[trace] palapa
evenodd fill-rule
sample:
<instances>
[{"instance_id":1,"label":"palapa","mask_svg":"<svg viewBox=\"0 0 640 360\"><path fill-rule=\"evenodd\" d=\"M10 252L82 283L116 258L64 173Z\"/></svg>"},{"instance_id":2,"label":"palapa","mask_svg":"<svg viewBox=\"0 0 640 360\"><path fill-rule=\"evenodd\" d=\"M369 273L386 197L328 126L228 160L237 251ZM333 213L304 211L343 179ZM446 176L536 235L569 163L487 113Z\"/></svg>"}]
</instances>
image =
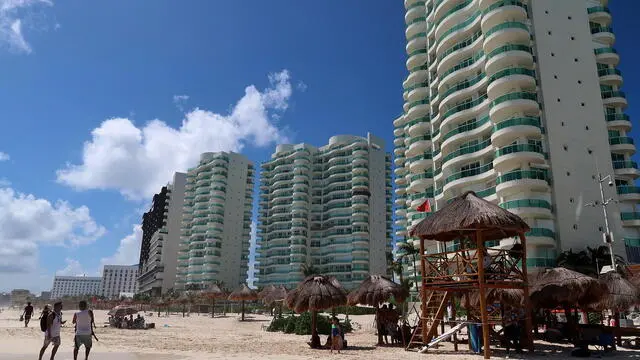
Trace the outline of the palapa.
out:
<instances>
[{"instance_id":1,"label":"palapa","mask_svg":"<svg viewBox=\"0 0 640 360\"><path fill-rule=\"evenodd\" d=\"M287 306L298 314L306 311L310 311L312 315L312 331L311 348L320 348L320 340L317 331L317 312L323 310L347 304L347 296L342 286L335 277L331 277L319 275L311 275L303 280L296 288L288 293L285 300Z\"/></svg>"},{"instance_id":2,"label":"palapa","mask_svg":"<svg viewBox=\"0 0 640 360\"><path fill-rule=\"evenodd\" d=\"M522 307L524 296L524 292L522 289L506 288L491 288L486 291L487 304L493 304L498 303L514 307ZM468 304L465 296L463 299L463 306L473 308L478 307L480 303L479 292L477 291L473 291L468 293Z\"/></svg>"},{"instance_id":3,"label":"palapa","mask_svg":"<svg viewBox=\"0 0 640 360\"><path fill-rule=\"evenodd\" d=\"M226 295L224 291L220 289L218 285L216 284L211 284L209 287L201 291L200 295L205 298L210 299L212 303L211 304L212 308L211 309L211 315L212 319L214 317L215 305L215 301L216 299L220 299L226 297Z\"/></svg>"},{"instance_id":4,"label":"palapa","mask_svg":"<svg viewBox=\"0 0 640 360\"><path fill-rule=\"evenodd\" d=\"M242 305L242 315L241 320L244 321L245 319L245 301L250 301L257 300L258 296L256 292L249 288L246 284L242 284L239 288L233 291L228 297L229 300L236 301L241 301Z\"/></svg>"},{"instance_id":5,"label":"palapa","mask_svg":"<svg viewBox=\"0 0 640 360\"><path fill-rule=\"evenodd\" d=\"M441 209L421 221L411 229L409 235L419 237L423 239L445 242L451 241L475 233L477 229L482 231L484 241L497 240L517 236L530 230L529 226L518 216L490 202L478 197L473 191L469 191L454 199Z\"/></svg>"},{"instance_id":6,"label":"palapa","mask_svg":"<svg viewBox=\"0 0 640 360\"><path fill-rule=\"evenodd\" d=\"M272 291L276 290L276 289L275 285L269 284L271 285L268 285L259 292L258 291L258 296L259 298L264 300L265 297Z\"/></svg>"},{"instance_id":7,"label":"palapa","mask_svg":"<svg viewBox=\"0 0 640 360\"><path fill-rule=\"evenodd\" d=\"M361 304L376 307L392 298L398 302L403 303L409 295L408 290L384 276L380 275L369 275L359 286L348 295L347 300L349 305L354 305Z\"/></svg>"},{"instance_id":8,"label":"palapa","mask_svg":"<svg viewBox=\"0 0 640 360\"><path fill-rule=\"evenodd\" d=\"M536 307L543 308L555 308L559 306L568 308L590 304L598 302L607 290L598 280L589 276L561 267L557 267L540 272L535 279L531 291L531 300Z\"/></svg>"},{"instance_id":9,"label":"palapa","mask_svg":"<svg viewBox=\"0 0 640 360\"><path fill-rule=\"evenodd\" d=\"M609 309L615 312L622 312L639 303L639 293L638 288L616 271L612 271L604 274L601 274L598 280L605 287L606 291L598 302L590 306L595 309L602 310Z\"/></svg>"},{"instance_id":10,"label":"palapa","mask_svg":"<svg viewBox=\"0 0 640 360\"><path fill-rule=\"evenodd\" d=\"M272 304L279 301L282 301L286 298L287 294L287 289L282 285L281 284L278 288L274 286L274 289L268 293L263 297L263 302L266 304Z\"/></svg>"}]
</instances>

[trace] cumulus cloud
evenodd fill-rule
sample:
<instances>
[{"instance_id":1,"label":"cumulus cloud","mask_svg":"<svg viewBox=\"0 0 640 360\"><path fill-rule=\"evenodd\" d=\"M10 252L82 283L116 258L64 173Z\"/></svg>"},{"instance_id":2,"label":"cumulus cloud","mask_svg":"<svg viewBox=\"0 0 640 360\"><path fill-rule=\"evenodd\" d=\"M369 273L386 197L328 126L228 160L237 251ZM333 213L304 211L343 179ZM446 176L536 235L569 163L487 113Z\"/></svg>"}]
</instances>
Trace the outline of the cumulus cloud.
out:
<instances>
[{"instance_id":1,"label":"cumulus cloud","mask_svg":"<svg viewBox=\"0 0 640 360\"><path fill-rule=\"evenodd\" d=\"M132 233L121 239L118 247L116 251L112 256L106 257L101 259L101 265L132 265L138 263L142 237L142 229L140 225L133 225Z\"/></svg>"},{"instance_id":2,"label":"cumulus cloud","mask_svg":"<svg viewBox=\"0 0 640 360\"><path fill-rule=\"evenodd\" d=\"M10 160L10 158L9 154L5 153L0 151L0 162L2 161L6 161Z\"/></svg>"},{"instance_id":3,"label":"cumulus cloud","mask_svg":"<svg viewBox=\"0 0 640 360\"><path fill-rule=\"evenodd\" d=\"M153 120L139 127L128 118L114 118L106 120L97 128L92 131L92 139L84 144L81 164L68 164L57 172L57 181L79 190L96 189L116 189L129 199L149 198L171 179L173 172L184 171L196 164L201 153L213 151L240 151L248 144L260 147L277 142L289 142L284 133L273 122L274 111L283 111L287 109L292 90L289 71L283 71L269 75L270 86L260 92L253 84L245 88L245 92L227 115L197 108L185 114L181 126L176 129L159 120Z\"/></svg>"},{"instance_id":4,"label":"cumulus cloud","mask_svg":"<svg viewBox=\"0 0 640 360\"><path fill-rule=\"evenodd\" d=\"M106 230L94 221L87 206L73 207L68 203L60 200L52 203L44 199L36 198L34 195L19 193L11 188L3 187L0 191L0 273L15 273L33 271L37 268L38 252L38 245L67 246L76 246L91 243L105 234Z\"/></svg>"},{"instance_id":5,"label":"cumulus cloud","mask_svg":"<svg viewBox=\"0 0 640 360\"><path fill-rule=\"evenodd\" d=\"M77 276L86 275L87 273L83 268L79 261L71 258L66 258L65 261L66 266L63 269L56 271L56 275L65 276Z\"/></svg>"},{"instance_id":6,"label":"cumulus cloud","mask_svg":"<svg viewBox=\"0 0 640 360\"><path fill-rule=\"evenodd\" d=\"M176 106L180 111L184 111L184 106L187 101L188 101L189 97L188 95L174 95L173 97L173 101Z\"/></svg>"},{"instance_id":7,"label":"cumulus cloud","mask_svg":"<svg viewBox=\"0 0 640 360\"><path fill-rule=\"evenodd\" d=\"M31 53L32 49L30 45L26 40L24 36L24 29L25 25L23 21L26 18L32 18L32 12L37 10L38 6L53 6L53 2L46 0L0 0L0 41L12 51L26 53Z\"/></svg>"}]
</instances>

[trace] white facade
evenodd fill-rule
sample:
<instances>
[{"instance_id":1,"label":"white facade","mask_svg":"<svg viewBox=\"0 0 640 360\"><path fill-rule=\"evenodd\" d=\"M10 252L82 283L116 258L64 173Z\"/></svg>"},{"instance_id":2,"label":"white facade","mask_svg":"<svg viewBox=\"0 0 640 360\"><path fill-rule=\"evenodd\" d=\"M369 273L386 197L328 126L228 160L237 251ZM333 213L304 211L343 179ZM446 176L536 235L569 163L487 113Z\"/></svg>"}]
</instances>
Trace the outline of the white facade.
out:
<instances>
[{"instance_id":1,"label":"white facade","mask_svg":"<svg viewBox=\"0 0 640 360\"><path fill-rule=\"evenodd\" d=\"M307 144L287 145L278 145L271 160L262 164L258 236L258 281L261 286L282 284L290 288L303 279L302 265L312 266L324 274L333 275L347 288L352 288L369 274L387 274L387 262L386 253L391 253L391 155L384 152L384 141L369 134L367 138L343 135L330 138L328 145L318 148Z\"/></svg>"},{"instance_id":2,"label":"white facade","mask_svg":"<svg viewBox=\"0 0 640 360\"><path fill-rule=\"evenodd\" d=\"M102 286L101 285L102 277L72 276L55 276L51 293L51 300L59 299L65 296L96 296L101 295Z\"/></svg>"},{"instance_id":3,"label":"white facade","mask_svg":"<svg viewBox=\"0 0 640 360\"><path fill-rule=\"evenodd\" d=\"M254 170L252 162L242 155L234 153L219 152L215 153L203 153L197 166L189 170L187 176L182 221L182 235L179 249L176 288L205 287L216 282L222 282L225 288L234 288L247 281L254 178Z\"/></svg>"},{"instance_id":4,"label":"white facade","mask_svg":"<svg viewBox=\"0 0 640 360\"><path fill-rule=\"evenodd\" d=\"M180 244L181 230L182 212L185 194L185 189L187 174L176 172L171 183L167 185L167 200L164 209L164 225L158 229L152 234L149 245L148 255L148 259L145 263L141 265L138 276L138 288L137 292L145 293L156 296L164 294L170 289L175 288L176 284L176 273L179 242Z\"/></svg>"},{"instance_id":5,"label":"white facade","mask_svg":"<svg viewBox=\"0 0 640 360\"><path fill-rule=\"evenodd\" d=\"M634 182L640 173L631 158L636 149L628 134L632 125L624 111L628 103L620 88L623 79L616 67L620 58L612 47L615 37L610 29L611 17L605 1L587 0L560 1L556 0L517 1L511 0L451 0L431 1L405 0L407 67L409 74L404 83L404 113L394 121L396 178L396 223L399 242L411 241L406 230L430 214L417 212L415 208L429 198L435 211L452 198L470 190L521 216L532 228L528 235L528 265L533 268L553 266L557 252L571 248L578 250L601 245L605 226L601 207L583 207L586 203L600 200L597 172L614 177L613 186L605 188L606 196L622 202L608 205L610 227L616 238L615 252L624 256L624 243L639 240L640 214L635 209L640 193ZM513 240L505 239L499 245L509 246Z\"/></svg>"},{"instance_id":6,"label":"white facade","mask_svg":"<svg viewBox=\"0 0 640 360\"><path fill-rule=\"evenodd\" d=\"M124 266L126 265L106 265L103 267L101 287L101 295L108 299L119 298L121 293L136 293L138 289L137 283L138 265Z\"/></svg>"}]
</instances>

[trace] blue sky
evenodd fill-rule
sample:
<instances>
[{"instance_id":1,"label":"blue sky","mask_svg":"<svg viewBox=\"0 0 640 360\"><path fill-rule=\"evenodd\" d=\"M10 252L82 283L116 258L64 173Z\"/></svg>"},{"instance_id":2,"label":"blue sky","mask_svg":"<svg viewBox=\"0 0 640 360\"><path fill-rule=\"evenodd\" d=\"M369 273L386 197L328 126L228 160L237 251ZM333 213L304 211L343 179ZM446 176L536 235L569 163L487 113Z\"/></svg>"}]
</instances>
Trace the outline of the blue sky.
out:
<instances>
[{"instance_id":1,"label":"blue sky","mask_svg":"<svg viewBox=\"0 0 640 360\"><path fill-rule=\"evenodd\" d=\"M168 180L171 170L186 170L200 150L240 150L257 163L268 159L278 141L306 142L321 146L334 134L366 135L367 130L385 139L392 150L392 121L402 110L402 82L405 76L404 8L401 1L377 0L275 1L167 1L87 1L0 0L0 117L3 129L0 133L0 160L0 291L20 287L46 291L54 274L97 273L104 262L136 262L139 231L135 229L152 193ZM631 105L628 112L635 120L638 76L631 64L640 55L633 38L634 21L631 1L611 3L627 96Z\"/></svg>"}]
</instances>

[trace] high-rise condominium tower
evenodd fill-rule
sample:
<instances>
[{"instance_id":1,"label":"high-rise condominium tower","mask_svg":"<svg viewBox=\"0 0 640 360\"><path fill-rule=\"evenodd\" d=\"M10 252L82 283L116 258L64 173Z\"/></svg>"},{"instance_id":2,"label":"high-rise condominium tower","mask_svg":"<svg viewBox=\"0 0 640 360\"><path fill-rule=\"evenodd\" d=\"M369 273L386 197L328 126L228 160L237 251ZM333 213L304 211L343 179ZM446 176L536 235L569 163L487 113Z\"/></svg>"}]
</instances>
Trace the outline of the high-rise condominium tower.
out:
<instances>
[{"instance_id":1,"label":"high-rise condominium tower","mask_svg":"<svg viewBox=\"0 0 640 360\"><path fill-rule=\"evenodd\" d=\"M258 239L259 285L281 284L292 287L304 277L303 266L314 268L319 273L335 276L347 288L357 285L368 273L381 274L387 271L386 254L391 252L391 154L384 153L384 141L369 134L367 138L351 136L333 136L328 145L318 148L306 144L288 145L279 145L271 160L262 164L260 195Z\"/></svg>"},{"instance_id":2,"label":"high-rise condominium tower","mask_svg":"<svg viewBox=\"0 0 640 360\"><path fill-rule=\"evenodd\" d=\"M223 287L234 288L247 280L254 177L254 166L246 157L235 153L218 152L216 153L203 153L197 166L189 170L187 175L182 222L182 233L178 265L178 279L176 284L178 288L202 288L221 281Z\"/></svg>"},{"instance_id":3,"label":"high-rise condominium tower","mask_svg":"<svg viewBox=\"0 0 640 360\"><path fill-rule=\"evenodd\" d=\"M154 195L151 209L143 215L142 230L143 231L138 276L138 291L149 295L158 296L165 293L170 289L175 287L178 250L180 240L183 200L184 202L186 174L182 173L175 173L172 182L162 188L158 194Z\"/></svg>"},{"instance_id":4,"label":"high-rise condominium tower","mask_svg":"<svg viewBox=\"0 0 640 360\"><path fill-rule=\"evenodd\" d=\"M470 190L521 216L531 227L528 237L529 267L543 267L553 265L557 252L571 248L577 250L600 245L606 227L600 200L598 173L612 178L603 182L605 197L614 199L607 205L609 226L616 239L614 249L620 255L639 238L640 212L635 211L640 193L634 182L639 175L636 163L630 160L636 149L629 134L631 123L624 111L628 102L621 91L622 77L617 67L620 59L613 46L615 38L611 26L612 18L604 0L405 0L407 68L409 73L404 83L404 112L395 122L397 233L400 242L408 240L406 230L429 214L416 212L416 208L428 198L436 211L452 198ZM508 246L512 241L506 238L500 245ZM598 207L584 207L596 200Z\"/></svg>"}]
</instances>

